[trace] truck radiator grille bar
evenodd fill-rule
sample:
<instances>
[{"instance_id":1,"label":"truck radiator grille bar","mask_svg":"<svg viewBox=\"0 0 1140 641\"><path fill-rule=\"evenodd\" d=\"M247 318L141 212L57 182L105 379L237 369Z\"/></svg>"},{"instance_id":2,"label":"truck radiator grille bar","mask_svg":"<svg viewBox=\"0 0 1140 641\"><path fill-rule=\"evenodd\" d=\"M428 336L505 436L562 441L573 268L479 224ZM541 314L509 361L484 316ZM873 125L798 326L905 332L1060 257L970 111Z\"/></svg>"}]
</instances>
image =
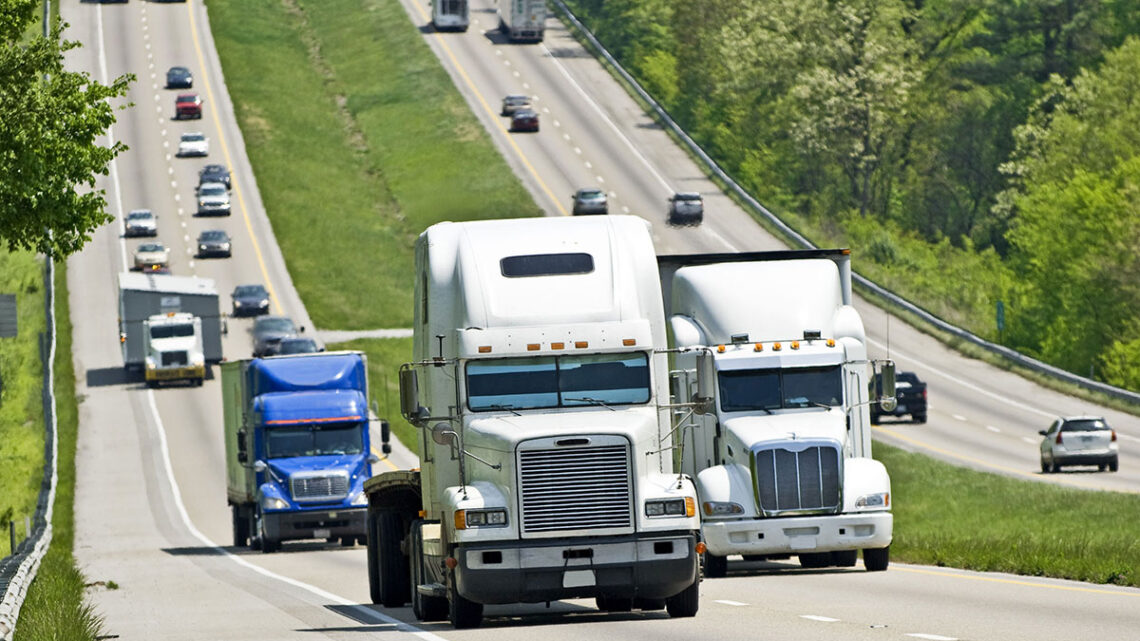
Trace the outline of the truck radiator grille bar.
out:
<instances>
[{"instance_id":1,"label":"truck radiator grille bar","mask_svg":"<svg viewBox=\"0 0 1140 641\"><path fill-rule=\"evenodd\" d=\"M762 512L769 517L786 513L837 513L841 507L841 479L840 452L837 447L822 445L809 447L799 452L780 448L755 450L754 455L755 478L757 485L757 495Z\"/></svg>"},{"instance_id":2,"label":"truck radiator grille bar","mask_svg":"<svg viewBox=\"0 0 1140 641\"><path fill-rule=\"evenodd\" d=\"M624 445L599 446L519 451L519 465L522 526L524 532L544 532L576 529L627 528L632 526L632 485L628 446Z\"/></svg>"},{"instance_id":3,"label":"truck radiator grille bar","mask_svg":"<svg viewBox=\"0 0 1140 641\"><path fill-rule=\"evenodd\" d=\"M163 366L178 366L188 364L188 355L186 351L169 351L161 353L161 361Z\"/></svg>"},{"instance_id":4,"label":"truck radiator grille bar","mask_svg":"<svg viewBox=\"0 0 1140 641\"><path fill-rule=\"evenodd\" d=\"M293 499L298 502L321 502L340 501L347 497L349 488L348 477L346 473L336 474L330 474L323 472L318 475L310 475L294 474L290 479L290 485Z\"/></svg>"}]
</instances>

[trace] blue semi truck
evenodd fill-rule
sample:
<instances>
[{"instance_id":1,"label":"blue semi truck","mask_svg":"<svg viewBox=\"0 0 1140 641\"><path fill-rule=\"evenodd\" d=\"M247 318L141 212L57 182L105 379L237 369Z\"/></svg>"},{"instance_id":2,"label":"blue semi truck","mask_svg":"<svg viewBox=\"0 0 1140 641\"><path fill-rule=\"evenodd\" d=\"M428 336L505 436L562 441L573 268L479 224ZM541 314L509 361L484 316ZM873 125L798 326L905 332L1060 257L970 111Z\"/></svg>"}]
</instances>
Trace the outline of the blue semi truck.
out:
<instances>
[{"instance_id":1,"label":"blue semi truck","mask_svg":"<svg viewBox=\"0 0 1140 641\"><path fill-rule=\"evenodd\" d=\"M269 552L277 550L283 541L309 539L339 540L345 546L365 543L367 499L361 488L378 459L370 448L366 359L361 352L327 352L225 362L221 364L227 470L227 496L233 518L233 544Z\"/></svg>"}]
</instances>

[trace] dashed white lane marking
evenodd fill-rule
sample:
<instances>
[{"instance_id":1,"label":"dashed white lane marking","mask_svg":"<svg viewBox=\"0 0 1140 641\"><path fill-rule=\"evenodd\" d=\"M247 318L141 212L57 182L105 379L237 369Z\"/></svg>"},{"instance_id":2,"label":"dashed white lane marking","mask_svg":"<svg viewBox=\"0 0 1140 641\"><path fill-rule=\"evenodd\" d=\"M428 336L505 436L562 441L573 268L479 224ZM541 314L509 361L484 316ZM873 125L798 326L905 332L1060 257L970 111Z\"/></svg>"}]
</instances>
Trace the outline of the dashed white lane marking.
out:
<instances>
[{"instance_id":1,"label":"dashed white lane marking","mask_svg":"<svg viewBox=\"0 0 1140 641\"><path fill-rule=\"evenodd\" d=\"M965 422L969 419L961 415L955 414L951 416L953 417L953 418L959 421Z\"/></svg>"},{"instance_id":2,"label":"dashed white lane marking","mask_svg":"<svg viewBox=\"0 0 1140 641\"><path fill-rule=\"evenodd\" d=\"M582 153L582 151L580 147L574 147L574 151L577 155L581 155Z\"/></svg>"},{"instance_id":3,"label":"dashed white lane marking","mask_svg":"<svg viewBox=\"0 0 1140 641\"><path fill-rule=\"evenodd\" d=\"M1023 441L1031 444L1035 444L1038 443L1038 439L1034 439L1029 437L1022 437Z\"/></svg>"},{"instance_id":4,"label":"dashed white lane marking","mask_svg":"<svg viewBox=\"0 0 1140 641\"><path fill-rule=\"evenodd\" d=\"M720 604L738 607L746 606L749 604L736 601L728 600L716 600L715 602Z\"/></svg>"},{"instance_id":5,"label":"dashed white lane marking","mask_svg":"<svg viewBox=\"0 0 1140 641\"><path fill-rule=\"evenodd\" d=\"M840 619L816 615L800 615L800 618L821 622L839 622Z\"/></svg>"},{"instance_id":6,"label":"dashed white lane marking","mask_svg":"<svg viewBox=\"0 0 1140 641\"><path fill-rule=\"evenodd\" d=\"M623 213L627 213L626 214L630 213L630 208L627 206L623 206L622 209Z\"/></svg>"},{"instance_id":7,"label":"dashed white lane marking","mask_svg":"<svg viewBox=\"0 0 1140 641\"><path fill-rule=\"evenodd\" d=\"M604 183L605 181L603 177L601 176L597 176L596 179L599 183Z\"/></svg>"},{"instance_id":8,"label":"dashed white lane marking","mask_svg":"<svg viewBox=\"0 0 1140 641\"><path fill-rule=\"evenodd\" d=\"M530 89L530 87L529 83L524 82L522 86L523 86L524 89Z\"/></svg>"},{"instance_id":9,"label":"dashed white lane marking","mask_svg":"<svg viewBox=\"0 0 1140 641\"><path fill-rule=\"evenodd\" d=\"M586 161L585 160L584 165L587 169L591 169L592 168L592 164L588 161Z\"/></svg>"},{"instance_id":10,"label":"dashed white lane marking","mask_svg":"<svg viewBox=\"0 0 1140 641\"><path fill-rule=\"evenodd\" d=\"M1130 435L1122 434L1118 432L1118 437L1129 441L1136 442L1140 442L1140 438L1135 437Z\"/></svg>"},{"instance_id":11,"label":"dashed white lane marking","mask_svg":"<svg viewBox=\"0 0 1140 641\"><path fill-rule=\"evenodd\" d=\"M987 424L986 429L989 431L996 433L1000 433L1001 431L1002 430L994 426L988 425Z\"/></svg>"},{"instance_id":12,"label":"dashed white lane marking","mask_svg":"<svg viewBox=\"0 0 1140 641\"><path fill-rule=\"evenodd\" d=\"M907 633L905 636L933 641L958 641L956 637L950 637L938 635L921 633Z\"/></svg>"}]
</instances>

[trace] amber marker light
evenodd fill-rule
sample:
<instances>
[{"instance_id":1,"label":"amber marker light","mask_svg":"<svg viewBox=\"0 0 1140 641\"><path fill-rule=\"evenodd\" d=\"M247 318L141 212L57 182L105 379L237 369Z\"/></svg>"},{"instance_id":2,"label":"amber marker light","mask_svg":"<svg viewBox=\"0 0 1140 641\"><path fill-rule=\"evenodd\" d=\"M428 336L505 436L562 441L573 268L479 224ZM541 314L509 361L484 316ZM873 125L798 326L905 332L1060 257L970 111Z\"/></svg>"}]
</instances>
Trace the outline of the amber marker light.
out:
<instances>
[{"instance_id":1,"label":"amber marker light","mask_svg":"<svg viewBox=\"0 0 1140 641\"><path fill-rule=\"evenodd\" d=\"M764 348L762 343L755 343L754 346L754 352L762 352Z\"/></svg>"},{"instance_id":2,"label":"amber marker light","mask_svg":"<svg viewBox=\"0 0 1140 641\"><path fill-rule=\"evenodd\" d=\"M540 346L541 347L539 343L531 343L527 345L528 352L529 351L535 351L540 350Z\"/></svg>"},{"instance_id":3,"label":"amber marker light","mask_svg":"<svg viewBox=\"0 0 1140 641\"><path fill-rule=\"evenodd\" d=\"M551 343L551 349L556 350L561 350L565 348L565 344L562 342L555 342Z\"/></svg>"},{"instance_id":4,"label":"amber marker light","mask_svg":"<svg viewBox=\"0 0 1140 641\"><path fill-rule=\"evenodd\" d=\"M782 348L782 344L779 342L775 342L773 345L773 350L776 351L780 351Z\"/></svg>"},{"instance_id":5,"label":"amber marker light","mask_svg":"<svg viewBox=\"0 0 1140 641\"><path fill-rule=\"evenodd\" d=\"M632 338L626 338L624 339L623 340L623 346L635 346L637 342L636 339Z\"/></svg>"},{"instance_id":6,"label":"amber marker light","mask_svg":"<svg viewBox=\"0 0 1140 641\"><path fill-rule=\"evenodd\" d=\"M478 353L491 353L492 349L491 346L479 346L478 349Z\"/></svg>"},{"instance_id":7,"label":"amber marker light","mask_svg":"<svg viewBox=\"0 0 1140 641\"><path fill-rule=\"evenodd\" d=\"M685 497L685 501L686 517L692 517L696 515L696 508L695 499L691 497Z\"/></svg>"},{"instance_id":8,"label":"amber marker light","mask_svg":"<svg viewBox=\"0 0 1140 641\"><path fill-rule=\"evenodd\" d=\"M695 546L695 551L698 555L706 553L707 548L706 544L703 542L697 542Z\"/></svg>"},{"instance_id":9,"label":"amber marker light","mask_svg":"<svg viewBox=\"0 0 1140 641\"><path fill-rule=\"evenodd\" d=\"M588 345L588 341L575 341L574 344L575 348L582 349L588 348L589 344Z\"/></svg>"},{"instance_id":10,"label":"amber marker light","mask_svg":"<svg viewBox=\"0 0 1140 641\"><path fill-rule=\"evenodd\" d=\"M465 530L467 527L465 510L458 510L454 512L454 524L456 530Z\"/></svg>"},{"instance_id":11,"label":"amber marker light","mask_svg":"<svg viewBox=\"0 0 1140 641\"><path fill-rule=\"evenodd\" d=\"M836 343L834 339L828 339L827 342L827 346L830 347L835 347Z\"/></svg>"},{"instance_id":12,"label":"amber marker light","mask_svg":"<svg viewBox=\"0 0 1140 641\"><path fill-rule=\"evenodd\" d=\"M723 353L727 350L726 349L725 345L722 344L717 346L717 352L719 353Z\"/></svg>"},{"instance_id":13,"label":"amber marker light","mask_svg":"<svg viewBox=\"0 0 1140 641\"><path fill-rule=\"evenodd\" d=\"M794 339L791 343L791 347L794 351L799 349L800 345L799 341L796 341Z\"/></svg>"}]
</instances>

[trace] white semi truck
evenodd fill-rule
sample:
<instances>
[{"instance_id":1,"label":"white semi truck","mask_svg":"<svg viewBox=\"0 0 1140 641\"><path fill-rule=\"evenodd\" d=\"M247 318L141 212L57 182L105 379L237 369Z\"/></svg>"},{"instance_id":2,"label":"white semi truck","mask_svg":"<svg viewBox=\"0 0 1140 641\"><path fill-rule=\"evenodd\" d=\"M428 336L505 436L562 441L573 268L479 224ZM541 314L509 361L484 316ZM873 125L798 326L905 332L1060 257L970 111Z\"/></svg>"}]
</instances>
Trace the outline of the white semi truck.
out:
<instances>
[{"instance_id":1,"label":"white semi truck","mask_svg":"<svg viewBox=\"0 0 1140 641\"><path fill-rule=\"evenodd\" d=\"M691 398L696 390L697 353L712 353L715 379L715 403L702 413L677 410L677 430L683 435L682 470L695 478L701 503L706 577L724 576L730 554L753 560L798 555L802 567L854 566L860 549L867 571L887 569L893 524L889 475L881 463L872 459L870 404L882 402L888 410L894 398L894 364L869 361L863 322L851 302L850 254L848 250L810 250L758 253L659 257L673 345L681 351L674 356L673 391L682 398ZM883 390L872 390L875 369L880 369Z\"/></svg>"},{"instance_id":2,"label":"white semi truck","mask_svg":"<svg viewBox=\"0 0 1140 641\"><path fill-rule=\"evenodd\" d=\"M148 385L156 385L163 382L183 380L199 385L204 381L208 364L222 360L221 334L225 332L214 282L210 279L160 274L126 272L119 275L119 337L125 368L129 370L141 370Z\"/></svg>"},{"instance_id":3,"label":"white semi truck","mask_svg":"<svg viewBox=\"0 0 1140 641\"><path fill-rule=\"evenodd\" d=\"M543 41L547 13L546 0L499 0L500 31L512 42L520 41L539 42Z\"/></svg>"},{"instance_id":4,"label":"white semi truck","mask_svg":"<svg viewBox=\"0 0 1140 641\"><path fill-rule=\"evenodd\" d=\"M468 0L431 0L431 16L433 28L437 31L455 31L466 32L470 23L470 10Z\"/></svg>"},{"instance_id":5,"label":"white semi truck","mask_svg":"<svg viewBox=\"0 0 1140 641\"><path fill-rule=\"evenodd\" d=\"M600 610L665 609L673 616L693 616L698 609L699 527L694 487L673 467L665 324L655 257L647 222L633 216L547 218L434 224L417 241L413 359L400 372L402 414L419 429L420 470L384 472L364 484L369 498L368 570L372 601L394 608L410 601L420 620L449 619L456 628L479 626L484 605L594 597Z\"/></svg>"},{"instance_id":6,"label":"white semi truck","mask_svg":"<svg viewBox=\"0 0 1140 641\"><path fill-rule=\"evenodd\" d=\"M149 316L142 324L144 352L143 375L148 386L156 386L165 382L185 380L199 387L203 384L206 373L206 364L203 347L202 323L200 318L186 312L171 312Z\"/></svg>"}]
</instances>

